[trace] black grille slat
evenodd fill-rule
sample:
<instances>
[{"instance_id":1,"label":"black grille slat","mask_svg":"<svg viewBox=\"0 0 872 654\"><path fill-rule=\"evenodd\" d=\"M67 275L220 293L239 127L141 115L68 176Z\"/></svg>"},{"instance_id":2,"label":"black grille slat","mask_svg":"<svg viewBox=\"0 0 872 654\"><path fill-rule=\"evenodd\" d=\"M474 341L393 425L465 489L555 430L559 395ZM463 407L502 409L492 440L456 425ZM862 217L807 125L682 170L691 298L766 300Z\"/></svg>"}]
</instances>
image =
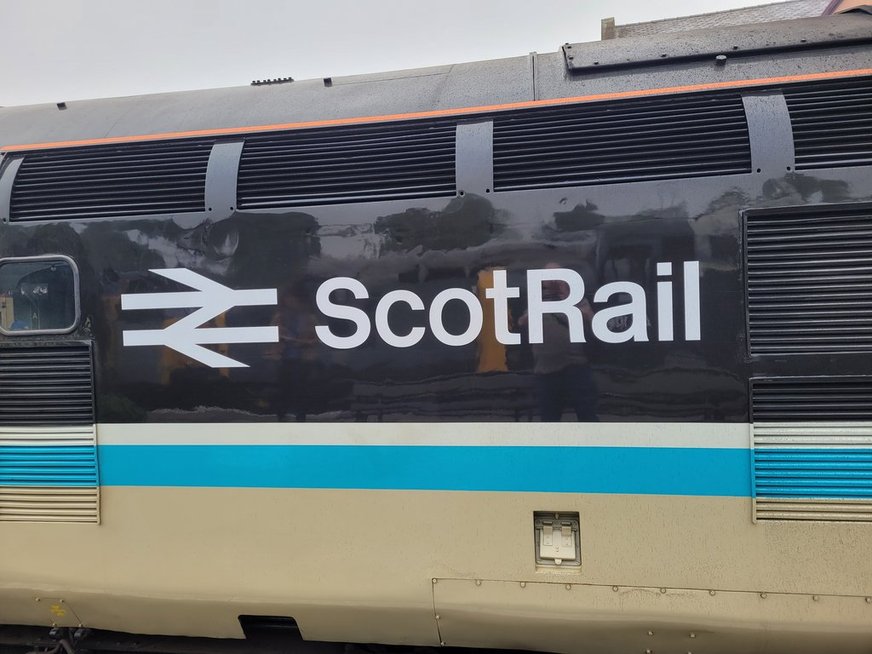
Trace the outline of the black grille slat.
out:
<instances>
[{"instance_id":1,"label":"black grille slat","mask_svg":"<svg viewBox=\"0 0 872 654\"><path fill-rule=\"evenodd\" d=\"M796 377L784 378L752 379L751 384L752 421L756 423L771 421L872 421L872 377Z\"/></svg>"},{"instance_id":2,"label":"black grille slat","mask_svg":"<svg viewBox=\"0 0 872 654\"><path fill-rule=\"evenodd\" d=\"M872 164L872 78L830 81L808 85L788 86L783 91L792 123L795 153L795 168L799 170L822 168L867 165Z\"/></svg>"},{"instance_id":3,"label":"black grille slat","mask_svg":"<svg viewBox=\"0 0 872 654\"><path fill-rule=\"evenodd\" d=\"M698 95L554 107L495 115L494 120L494 185L496 190L514 190L685 178L750 172L750 145L743 106L739 94L731 93Z\"/></svg>"},{"instance_id":4,"label":"black grille slat","mask_svg":"<svg viewBox=\"0 0 872 654\"><path fill-rule=\"evenodd\" d=\"M76 344L38 347L17 347L0 349L0 425L85 425L94 423L93 367L90 346Z\"/></svg>"},{"instance_id":5,"label":"black grille slat","mask_svg":"<svg viewBox=\"0 0 872 654\"><path fill-rule=\"evenodd\" d=\"M246 138L240 162L237 186L239 208L277 208L308 205L451 196L456 194L455 169L455 120L421 120L410 122L314 129L256 135Z\"/></svg>"},{"instance_id":6,"label":"black grille slat","mask_svg":"<svg viewBox=\"0 0 872 654\"><path fill-rule=\"evenodd\" d=\"M829 205L789 212L749 212L746 217L746 273L750 354L872 352L872 246L872 208Z\"/></svg>"},{"instance_id":7,"label":"black grille slat","mask_svg":"<svg viewBox=\"0 0 872 654\"><path fill-rule=\"evenodd\" d=\"M213 140L192 139L178 142L157 142L98 146L45 151L25 154L16 176L11 195L10 216L12 221L53 220L74 220L91 218L205 211L205 186L206 170Z\"/></svg>"}]
</instances>

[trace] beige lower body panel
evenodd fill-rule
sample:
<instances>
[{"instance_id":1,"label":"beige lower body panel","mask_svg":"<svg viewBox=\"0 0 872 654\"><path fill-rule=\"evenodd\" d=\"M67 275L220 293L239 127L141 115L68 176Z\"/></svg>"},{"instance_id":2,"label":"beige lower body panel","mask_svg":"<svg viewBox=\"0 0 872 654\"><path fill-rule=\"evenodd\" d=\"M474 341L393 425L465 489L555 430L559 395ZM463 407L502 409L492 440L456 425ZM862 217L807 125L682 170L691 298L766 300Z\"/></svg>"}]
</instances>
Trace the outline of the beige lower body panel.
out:
<instances>
[{"instance_id":1,"label":"beige lower body panel","mask_svg":"<svg viewBox=\"0 0 872 654\"><path fill-rule=\"evenodd\" d=\"M241 637L239 614L292 616L309 640L516 647L566 652L627 651L671 634L682 644L692 630L709 651L773 651L801 652L810 643L830 642L841 651L872 651L872 535L869 524L776 522L752 524L750 499L658 496L319 490L103 487L101 525L0 523L0 624L74 624L136 633ZM580 514L582 561L580 568L550 569L536 566L533 548L533 511L576 511ZM615 649L590 649L599 640Z\"/></svg>"},{"instance_id":2,"label":"beige lower body panel","mask_svg":"<svg viewBox=\"0 0 872 654\"><path fill-rule=\"evenodd\" d=\"M781 652L793 654L831 652L869 652L872 647L872 609L863 597L816 596L668 588L631 587L476 580L439 579L434 585L435 607L442 642L449 646L489 647L598 654L625 654L629 652L704 652L708 654L729 654L759 652Z\"/></svg>"}]
</instances>

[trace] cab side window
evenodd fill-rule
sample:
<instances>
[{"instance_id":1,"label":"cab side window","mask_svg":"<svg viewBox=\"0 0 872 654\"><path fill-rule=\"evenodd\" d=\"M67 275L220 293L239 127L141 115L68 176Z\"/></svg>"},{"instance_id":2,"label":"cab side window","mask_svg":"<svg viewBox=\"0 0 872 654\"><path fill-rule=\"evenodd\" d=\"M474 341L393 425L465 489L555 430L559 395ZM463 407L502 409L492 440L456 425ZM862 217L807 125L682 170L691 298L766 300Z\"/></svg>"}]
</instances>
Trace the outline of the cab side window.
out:
<instances>
[{"instance_id":1,"label":"cab side window","mask_svg":"<svg viewBox=\"0 0 872 654\"><path fill-rule=\"evenodd\" d=\"M78 293L78 274L74 263L71 259L61 256L46 256L11 259L0 259L0 333L10 336L38 333L64 333L72 331L76 327L79 316Z\"/></svg>"}]
</instances>

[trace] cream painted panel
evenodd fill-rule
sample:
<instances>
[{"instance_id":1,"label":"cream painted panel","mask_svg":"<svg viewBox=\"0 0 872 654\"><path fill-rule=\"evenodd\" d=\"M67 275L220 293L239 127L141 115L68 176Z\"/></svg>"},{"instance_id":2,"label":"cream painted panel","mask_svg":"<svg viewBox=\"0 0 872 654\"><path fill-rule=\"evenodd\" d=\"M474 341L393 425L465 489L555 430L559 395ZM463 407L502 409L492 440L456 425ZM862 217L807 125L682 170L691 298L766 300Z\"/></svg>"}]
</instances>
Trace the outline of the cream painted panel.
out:
<instances>
[{"instance_id":1,"label":"cream painted panel","mask_svg":"<svg viewBox=\"0 0 872 654\"><path fill-rule=\"evenodd\" d=\"M136 632L166 632L239 637L238 613L292 615L309 639L436 644L431 578L488 579L579 584L711 589L756 592L872 596L872 530L868 525L844 523L751 523L750 499L644 496L436 492L105 487L102 492L102 526L3 523L0 527L0 613L5 622L45 615L34 608L33 597L43 595L67 599L87 626ZM536 510L580 512L583 565L577 569L537 569L534 562L532 516ZM546 618L554 607L543 603L540 614ZM636 609L628 604L626 617L631 620Z\"/></svg>"}]
</instances>

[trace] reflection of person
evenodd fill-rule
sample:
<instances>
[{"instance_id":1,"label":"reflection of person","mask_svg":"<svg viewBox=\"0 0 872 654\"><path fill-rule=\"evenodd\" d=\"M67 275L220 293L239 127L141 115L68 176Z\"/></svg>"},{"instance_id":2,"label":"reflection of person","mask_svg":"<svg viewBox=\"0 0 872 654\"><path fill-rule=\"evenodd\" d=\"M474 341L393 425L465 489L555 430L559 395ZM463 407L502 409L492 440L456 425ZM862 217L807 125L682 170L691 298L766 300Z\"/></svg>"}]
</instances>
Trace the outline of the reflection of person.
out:
<instances>
[{"instance_id":1,"label":"reflection of person","mask_svg":"<svg viewBox=\"0 0 872 654\"><path fill-rule=\"evenodd\" d=\"M296 422L305 422L310 404L309 400L312 390L309 386L312 379L313 367L315 363L315 347L317 343L314 316L302 299L302 289L288 288L282 294L274 323L279 326L280 352L280 362L275 410L278 421L284 420L289 410L295 415Z\"/></svg>"},{"instance_id":2,"label":"reflection of person","mask_svg":"<svg viewBox=\"0 0 872 654\"><path fill-rule=\"evenodd\" d=\"M559 313L545 313L543 317L543 343L532 344L541 420L551 422L560 421L564 410L567 406L573 409L579 421L599 421L596 414L597 392L589 364L582 343L573 343L570 339L569 324L566 316ZM566 298L570 291L566 282L559 280L546 280L543 284L543 297L547 300L558 300ZM593 310L585 298L577 305L585 321L592 320ZM527 326L528 318L526 312L518 321L521 326ZM545 268L561 268L556 264L548 264Z\"/></svg>"}]
</instances>

